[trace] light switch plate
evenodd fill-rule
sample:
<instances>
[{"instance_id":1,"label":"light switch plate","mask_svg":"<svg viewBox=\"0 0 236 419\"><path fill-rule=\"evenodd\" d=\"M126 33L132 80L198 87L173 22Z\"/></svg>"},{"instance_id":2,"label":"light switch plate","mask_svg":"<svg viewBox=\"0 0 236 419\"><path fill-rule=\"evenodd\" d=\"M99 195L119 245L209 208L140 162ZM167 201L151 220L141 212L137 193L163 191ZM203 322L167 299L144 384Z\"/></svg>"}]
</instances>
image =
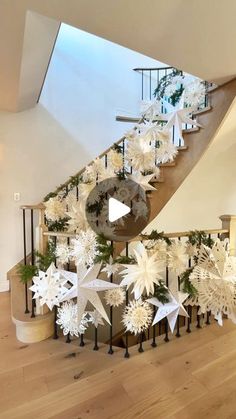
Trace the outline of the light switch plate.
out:
<instances>
[{"instance_id":1,"label":"light switch plate","mask_svg":"<svg viewBox=\"0 0 236 419\"><path fill-rule=\"evenodd\" d=\"M14 201L17 201L15 202L20 201L20 193L18 192L14 192Z\"/></svg>"}]
</instances>

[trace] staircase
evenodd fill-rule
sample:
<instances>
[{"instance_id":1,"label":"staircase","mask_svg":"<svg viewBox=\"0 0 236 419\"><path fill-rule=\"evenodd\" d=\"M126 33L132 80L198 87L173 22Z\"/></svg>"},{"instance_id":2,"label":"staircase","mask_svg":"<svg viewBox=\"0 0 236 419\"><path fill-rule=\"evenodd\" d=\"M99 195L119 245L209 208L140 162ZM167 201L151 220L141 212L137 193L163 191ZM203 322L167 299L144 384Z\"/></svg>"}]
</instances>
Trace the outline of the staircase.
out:
<instances>
[{"instance_id":1,"label":"staircase","mask_svg":"<svg viewBox=\"0 0 236 419\"><path fill-rule=\"evenodd\" d=\"M173 195L200 159L209 146L220 127L236 96L236 79L221 86L208 88L208 100L205 106L194 113L198 122L203 128L198 128L186 127L183 134L184 144L178 145L178 154L174 162L160 164L161 176L157 179L153 177L152 182L156 189L149 194L151 205L151 209L149 222L155 218ZM14 269L14 275L11 271L8 276L11 282L12 304L12 317L17 329L17 335L19 339L25 342L39 341L52 335L52 329L54 324L54 338L58 337L54 322L54 313L39 314L35 316L35 307L32 303L31 316L27 313L23 314L24 299L28 300L29 297L28 286L23 287L19 282L19 276ZM71 233L52 231L48 231L44 223L44 207L41 203L40 205L27 205L22 207L23 213L24 237L24 263L26 264L27 257L31 257L31 263L34 263L33 249L36 248L42 252L44 251L49 237L53 238L56 244L58 237L65 237L68 241L76 235ZM65 196L69 191L78 197L78 185L75 180L81 176L84 170L82 170L58 188L53 195ZM102 341L107 341L112 347L113 337L119 332L115 327L106 334L100 336ZM121 147L125 156L127 145L127 140L125 136L115 143ZM99 157L104 163L105 168L107 164L107 155L113 146L102 153ZM207 234L230 234L230 228L224 228ZM118 253L123 250L124 245L115 244L114 253ZM34 322L38 328L33 338L28 331L33 327L35 331ZM128 336L126 335L124 343L127 355L129 346L128 341ZM27 233L26 216L28 212L30 216L29 225L29 233ZM130 118L118 116L117 120L130 122ZM153 338L155 343L156 332L152 330L151 335L145 338ZM180 237L182 233L173 233L170 237ZM166 340L168 340L168 330L165 330ZM139 118L133 118L131 122L137 122ZM81 345L84 346L83 338L81 338ZM35 223L37 226L37 233L34 228ZM129 244L126 244L126 249L128 249ZM119 334L118 339L123 338ZM196 319L199 325L200 320ZM40 327L44 328L43 333ZM110 337L108 342L109 332Z\"/></svg>"}]
</instances>

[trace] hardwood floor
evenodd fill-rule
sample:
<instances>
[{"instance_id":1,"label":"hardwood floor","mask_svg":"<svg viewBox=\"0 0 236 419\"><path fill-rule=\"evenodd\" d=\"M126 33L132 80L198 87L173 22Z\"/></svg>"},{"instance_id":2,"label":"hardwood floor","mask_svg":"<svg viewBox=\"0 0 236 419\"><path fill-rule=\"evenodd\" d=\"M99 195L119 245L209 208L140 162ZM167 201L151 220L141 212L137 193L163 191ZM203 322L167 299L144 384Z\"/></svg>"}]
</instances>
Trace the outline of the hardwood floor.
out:
<instances>
[{"instance_id":1,"label":"hardwood floor","mask_svg":"<svg viewBox=\"0 0 236 419\"><path fill-rule=\"evenodd\" d=\"M49 340L35 344L26 345L16 340L14 327L10 318L10 293L1 293L0 300L0 418L13 418L96 419L129 419L134 418L157 419L161 418L184 419L236 419L236 327L229 321L225 321L224 327L220 328L217 324L194 330L192 334L185 334L179 339L173 337L168 345L159 337L157 349L152 349L149 342L144 343L145 353L139 354L136 348L131 348L131 359L124 359L122 350L116 350L114 356L107 355L107 348L103 345L98 352L93 352L91 343L80 349L77 340L68 345L61 340Z\"/></svg>"}]
</instances>

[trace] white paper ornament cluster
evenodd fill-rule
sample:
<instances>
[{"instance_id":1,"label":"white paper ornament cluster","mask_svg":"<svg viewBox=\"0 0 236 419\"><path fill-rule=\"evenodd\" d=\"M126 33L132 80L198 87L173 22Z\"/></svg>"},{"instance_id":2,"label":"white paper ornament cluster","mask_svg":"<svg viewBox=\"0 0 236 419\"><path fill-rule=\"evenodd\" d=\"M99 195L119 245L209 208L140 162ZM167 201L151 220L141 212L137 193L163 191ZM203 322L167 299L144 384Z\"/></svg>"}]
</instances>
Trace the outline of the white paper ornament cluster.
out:
<instances>
[{"instance_id":1,"label":"white paper ornament cluster","mask_svg":"<svg viewBox=\"0 0 236 419\"><path fill-rule=\"evenodd\" d=\"M197 299L197 303L200 307L202 313L209 311L214 315L220 325L223 325L223 314L227 315L236 324L236 257L229 256L228 249L228 242L223 243L219 240L217 240L211 249L206 246L202 245L200 249L197 266L193 270L190 276L190 281L196 289L198 293Z\"/></svg>"}]
</instances>

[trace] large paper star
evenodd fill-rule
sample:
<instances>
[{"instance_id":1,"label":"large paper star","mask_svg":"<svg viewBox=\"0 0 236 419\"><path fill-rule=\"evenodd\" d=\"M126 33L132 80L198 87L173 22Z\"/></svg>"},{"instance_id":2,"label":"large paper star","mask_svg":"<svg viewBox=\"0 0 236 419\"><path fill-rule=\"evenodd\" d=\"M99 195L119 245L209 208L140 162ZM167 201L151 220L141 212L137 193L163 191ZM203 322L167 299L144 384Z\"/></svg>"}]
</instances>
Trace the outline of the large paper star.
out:
<instances>
[{"instance_id":1,"label":"large paper star","mask_svg":"<svg viewBox=\"0 0 236 419\"><path fill-rule=\"evenodd\" d=\"M183 100L180 100L179 104L175 107L169 103L163 100L163 102L164 106L167 111L167 114L164 114L162 118L163 120L166 119L168 121L165 127L165 129L171 129L173 126L175 130L176 139L177 138L181 139L181 141L185 141L183 139L183 124L189 124L195 126L202 127L201 125L196 122L196 120L190 118L190 116L189 116L195 109L194 107L190 107L184 108L183 105Z\"/></svg>"},{"instance_id":2,"label":"large paper star","mask_svg":"<svg viewBox=\"0 0 236 419\"><path fill-rule=\"evenodd\" d=\"M103 291L113 288L117 288L119 286L97 278L101 268L101 264L96 264L91 267L79 278L77 274L71 272L63 271L62 274L72 283L72 287L68 292L64 299L65 300L77 297L78 313L78 323L80 323L86 308L87 303L90 302L106 321L110 324L110 322L105 310L99 297L97 293Z\"/></svg>"},{"instance_id":3,"label":"large paper star","mask_svg":"<svg viewBox=\"0 0 236 419\"><path fill-rule=\"evenodd\" d=\"M177 319L178 315L183 315L181 316L189 317L188 314L183 306L183 302L185 301L188 296L188 294L180 292L178 292L174 294L169 293L168 298L169 296L169 302L164 304L159 301L156 297L150 298L146 300L149 303L157 307L158 307L158 309L153 321L153 325L154 325L161 320L166 317L167 317L168 322L172 333L173 333Z\"/></svg>"},{"instance_id":4,"label":"large paper star","mask_svg":"<svg viewBox=\"0 0 236 419\"><path fill-rule=\"evenodd\" d=\"M140 193L141 197L146 201L146 192L149 191L156 190L156 188L151 185L149 183L153 177L153 174L149 175L143 175L139 172L131 175L129 175L129 179L130 179L137 184L136 189L136 193Z\"/></svg>"}]
</instances>

